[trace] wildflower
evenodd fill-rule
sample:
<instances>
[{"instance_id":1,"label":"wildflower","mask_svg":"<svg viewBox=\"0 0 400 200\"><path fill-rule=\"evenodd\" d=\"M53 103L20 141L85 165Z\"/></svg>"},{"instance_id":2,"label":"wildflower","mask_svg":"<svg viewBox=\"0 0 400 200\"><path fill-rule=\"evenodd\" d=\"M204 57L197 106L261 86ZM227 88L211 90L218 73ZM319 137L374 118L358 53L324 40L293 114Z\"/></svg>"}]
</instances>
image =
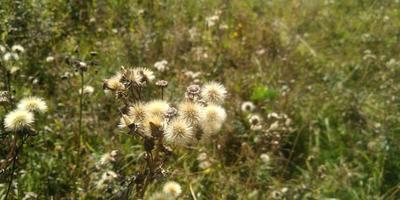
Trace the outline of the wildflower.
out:
<instances>
[{"instance_id":1,"label":"wildflower","mask_svg":"<svg viewBox=\"0 0 400 200\"><path fill-rule=\"evenodd\" d=\"M161 100L155 100L148 102L145 106L146 112L147 110L148 115L153 116L158 116L163 117L166 112L167 112L169 108L169 104L165 101Z\"/></svg>"},{"instance_id":2,"label":"wildflower","mask_svg":"<svg viewBox=\"0 0 400 200\"><path fill-rule=\"evenodd\" d=\"M128 114L131 119L135 122L141 122L145 119L146 115L146 110L145 106L141 103L139 102L130 107L129 108Z\"/></svg>"},{"instance_id":3,"label":"wildflower","mask_svg":"<svg viewBox=\"0 0 400 200\"><path fill-rule=\"evenodd\" d=\"M203 108L200 104L188 101L184 101L178 105L178 108L180 117L185 120L192 124L197 124L200 120L202 114Z\"/></svg>"},{"instance_id":4,"label":"wildflower","mask_svg":"<svg viewBox=\"0 0 400 200\"><path fill-rule=\"evenodd\" d=\"M90 95L94 93L94 88L92 86L88 85L84 87L83 90L83 94ZM80 88L79 90L79 94L82 94L82 92Z\"/></svg>"},{"instance_id":5,"label":"wildflower","mask_svg":"<svg viewBox=\"0 0 400 200\"><path fill-rule=\"evenodd\" d=\"M0 45L0 52L2 53L6 52L6 48L4 46Z\"/></svg>"},{"instance_id":6,"label":"wildflower","mask_svg":"<svg viewBox=\"0 0 400 200\"><path fill-rule=\"evenodd\" d=\"M122 74L118 73L117 74L108 79L106 79L104 83L104 87L107 89L114 90L124 90L125 88L125 87L120 81L122 77Z\"/></svg>"},{"instance_id":7,"label":"wildflower","mask_svg":"<svg viewBox=\"0 0 400 200\"><path fill-rule=\"evenodd\" d=\"M204 108L201 119L200 124L201 127L203 131L206 136L207 137L218 132L221 128L223 123L226 119L226 113L225 109L220 106L211 104Z\"/></svg>"},{"instance_id":8,"label":"wildflower","mask_svg":"<svg viewBox=\"0 0 400 200\"><path fill-rule=\"evenodd\" d=\"M178 145L184 145L190 143L194 137L193 133L192 128L189 124L189 123L182 119L177 118L173 120L166 126L164 135L166 142Z\"/></svg>"},{"instance_id":9,"label":"wildflower","mask_svg":"<svg viewBox=\"0 0 400 200\"><path fill-rule=\"evenodd\" d=\"M208 157L207 153L203 152L199 154L197 158L198 161L203 161L207 159Z\"/></svg>"},{"instance_id":10,"label":"wildflower","mask_svg":"<svg viewBox=\"0 0 400 200\"><path fill-rule=\"evenodd\" d=\"M148 82L152 82L155 78L153 71L150 70L146 68L137 68L138 73L141 77L140 84L144 84Z\"/></svg>"},{"instance_id":11,"label":"wildflower","mask_svg":"<svg viewBox=\"0 0 400 200\"><path fill-rule=\"evenodd\" d=\"M8 61L12 59L17 60L19 60L19 58L18 54L9 52L6 52L3 56L4 61Z\"/></svg>"},{"instance_id":12,"label":"wildflower","mask_svg":"<svg viewBox=\"0 0 400 200\"><path fill-rule=\"evenodd\" d=\"M49 63L54 61L56 59L52 56L49 56L45 59L47 60L45 61Z\"/></svg>"},{"instance_id":13,"label":"wildflower","mask_svg":"<svg viewBox=\"0 0 400 200\"><path fill-rule=\"evenodd\" d=\"M199 168L204 170L210 168L212 164L210 161L206 160L205 161L201 161L199 164Z\"/></svg>"},{"instance_id":14,"label":"wildflower","mask_svg":"<svg viewBox=\"0 0 400 200\"><path fill-rule=\"evenodd\" d=\"M41 98L37 97L28 97L23 99L18 103L17 107L20 109L29 111L33 112L35 111L41 113L47 112L48 108L45 101Z\"/></svg>"},{"instance_id":15,"label":"wildflower","mask_svg":"<svg viewBox=\"0 0 400 200\"><path fill-rule=\"evenodd\" d=\"M244 112L250 112L254 111L255 107L255 106L252 102L248 101L244 101L246 102L243 102L241 106L241 110Z\"/></svg>"},{"instance_id":16,"label":"wildflower","mask_svg":"<svg viewBox=\"0 0 400 200\"><path fill-rule=\"evenodd\" d=\"M21 53L25 52L25 49L20 45L13 45L11 49L13 52Z\"/></svg>"},{"instance_id":17,"label":"wildflower","mask_svg":"<svg viewBox=\"0 0 400 200\"><path fill-rule=\"evenodd\" d=\"M168 82L164 80L160 80L156 82L156 85L162 88L163 88L167 87L168 83Z\"/></svg>"},{"instance_id":18,"label":"wildflower","mask_svg":"<svg viewBox=\"0 0 400 200\"><path fill-rule=\"evenodd\" d=\"M185 95L185 97L190 100L195 100L199 95L201 91L201 89L199 85L194 84L189 86L188 85Z\"/></svg>"},{"instance_id":19,"label":"wildflower","mask_svg":"<svg viewBox=\"0 0 400 200\"><path fill-rule=\"evenodd\" d=\"M160 61L159 61L154 64L154 66L158 71L163 72L167 70L168 70L168 66L166 65L168 65L168 61L164 60Z\"/></svg>"},{"instance_id":20,"label":"wildflower","mask_svg":"<svg viewBox=\"0 0 400 200\"><path fill-rule=\"evenodd\" d=\"M165 117L169 119L170 119L176 116L178 112L176 108L172 107L170 107L165 114Z\"/></svg>"},{"instance_id":21,"label":"wildflower","mask_svg":"<svg viewBox=\"0 0 400 200\"><path fill-rule=\"evenodd\" d=\"M26 110L17 109L17 110L12 111L5 116L4 123L5 129L8 131L16 131L29 127L34 121L34 114Z\"/></svg>"},{"instance_id":22,"label":"wildflower","mask_svg":"<svg viewBox=\"0 0 400 200\"><path fill-rule=\"evenodd\" d=\"M209 103L222 104L226 96L227 92L224 86L219 83L215 82L209 82L203 86L201 92L201 96L205 101Z\"/></svg>"},{"instance_id":23,"label":"wildflower","mask_svg":"<svg viewBox=\"0 0 400 200\"><path fill-rule=\"evenodd\" d=\"M250 129L255 131L263 129L262 128L262 124L261 126L262 120L262 119L259 115L255 114L256 115L250 115L249 118Z\"/></svg>"},{"instance_id":24,"label":"wildflower","mask_svg":"<svg viewBox=\"0 0 400 200\"><path fill-rule=\"evenodd\" d=\"M270 160L271 160L269 155L265 153L264 153L260 155L260 158L264 163L269 164Z\"/></svg>"},{"instance_id":25,"label":"wildflower","mask_svg":"<svg viewBox=\"0 0 400 200\"><path fill-rule=\"evenodd\" d=\"M168 181L170 182L165 183L163 187L163 192L167 194L170 194L176 198L177 197L182 193L182 189L179 183L172 181Z\"/></svg>"}]
</instances>

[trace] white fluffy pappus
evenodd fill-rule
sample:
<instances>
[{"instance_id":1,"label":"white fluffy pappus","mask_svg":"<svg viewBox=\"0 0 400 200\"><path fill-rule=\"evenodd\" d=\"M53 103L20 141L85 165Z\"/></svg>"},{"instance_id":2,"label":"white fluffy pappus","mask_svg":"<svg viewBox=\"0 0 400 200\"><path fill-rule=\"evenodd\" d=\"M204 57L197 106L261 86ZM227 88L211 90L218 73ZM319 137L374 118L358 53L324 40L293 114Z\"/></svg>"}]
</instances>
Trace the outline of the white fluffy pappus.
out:
<instances>
[{"instance_id":1,"label":"white fluffy pappus","mask_svg":"<svg viewBox=\"0 0 400 200\"><path fill-rule=\"evenodd\" d=\"M26 97L28 98L24 98L18 103L17 108L23 110L27 110L27 111L43 113L47 111L48 109L48 107L46 103L42 98L36 97Z\"/></svg>"},{"instance_id":2,"label":"white fluffy pappus","mask_svg":"<svg viewBox=\"0 0 400 200\"><path fill-rule=\"evenodd\" d=\"M163 188L163 192L171 195L175 197L175 198L179 196L180 196L181 192L182 194L182 189L180 184L174 181L168 181L168 182L164 184Z\"/></svg>"},{"instance_id":3,"label":"white fluffy pappus","mask_svg":"<svg viewBox=\"0 0 400 200\"><path fill-rule=\"evenodd\" d=\"M18 131L31 126L31 125L34 121L34 117L33 113L26 110L17 109L17 110L12 111L5 116L4 123L5 129L8 131Z\"/></svg>"},{"instance_id":4,"label":"white fluffy pappus","mask_svg":"<svg viewBox=\"0 0 400 200\"><path fill-rule=\"evenodd\" d=\"M165 113L168 111L169 107L170 107L168 102L161 100L154 100L149 102L145 105L145 109L148 116L149 114L149 117L155 116L164 117Z\"/></svg>"},{"instance_id":5,"label":"white fluffy pappus","mask_svg":"<svg viewBox=\"0 0 400 200\"><path fill-rule=\"evenodd\" d=\"M189 123L185 120L180 118L176 118L171 121L168 124L165 128L164 133L164 139L165 139L167 143L174 144L178 146L186 145L192 142L194 138L194 136L192 128Z\"/></svg>"},{"instance_id":6,"label":"white fluffy pappus","mask_svg":"<svg viewBox=\"0 0 400 200\"><path fill-rule=\"evenodd\" d=\"M215 82L210 82L202 86L201 92L201 96L206 102L216 104L222 104L224 101L226 97L227 93L227 91L223 85L219 83Z\"/></svg>"},{"instance_id":7,"label":"white fluffy pappus","mask_svg":"<svg viewBox=\"0 0 400 200\"><path fill-rule=\"evenodd\" d=\"M199 123L204 109L204 107L198 103L196 103L189 101L182 101L178 106L178 113L181 118L187 121L193 125Z\"/></svg>"},{"instance_id":8,"label":"white fluffy pappus","mask_svg":"<svg viewBox=\"0 0 400 200\"><path fill-rule=\"evenodd\" d=\"M222 107L218 105L211 104L206 107L205 108L203 113L201 119L200 125L203 131L205 137L207 137L218 132L221 128L226 119L227 115L225 109Z\"/></svg>"}]
</instances>

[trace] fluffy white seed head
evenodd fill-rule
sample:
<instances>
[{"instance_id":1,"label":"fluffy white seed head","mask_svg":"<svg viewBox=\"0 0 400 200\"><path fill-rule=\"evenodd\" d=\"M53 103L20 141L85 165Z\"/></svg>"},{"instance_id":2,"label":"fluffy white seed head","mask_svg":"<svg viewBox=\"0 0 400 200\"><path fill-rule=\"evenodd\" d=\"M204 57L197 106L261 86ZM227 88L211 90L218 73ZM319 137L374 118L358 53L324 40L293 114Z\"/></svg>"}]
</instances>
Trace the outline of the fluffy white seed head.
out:
<instances>
[{"instance_id":1,"label":"fluffy white seed head","mask_svg":"<svg viewBox=\"0 0 400 200\"><path fill-rule=\"evenodd\" d=\"M224 101L227 94L227 92L225 88L222 84L215 82L210 82L204 85L203 86L201 92L201 96L206 102L216 104L222 104Z\"/></svg>"},{"instance_id":2,"label":"fluffy white seed head","mask_svg":"<svg viewBox=\"0 0 400 200\"><path fill-rule=\"evenodd\" d=\"M12 49L13 52L21 53L25 52L24 46L23 48L21 45L13 45L11 49Z\"/></svg>"},{"instance_id":3,"label":"fluffy white seed head","mask_svg":"<svg viewBox=\"0 0 400 200\"><path fill-rule=\"evenodd\" d=\"M177 197L182 193L182 189L180 184L176 182L172 181L168 181L170 182L165 183L163 187L163 192L171 195L175 197Z\"/></svg>"},{"instance_id":4,"label":"fluffy white seed head","mask_svg":"<svg viewBox=\"0 0 400 200\"><path fill-rule=\"evenodd\" d=\"M41 98L37 97L26 97L28 98L24 98L17 104L18 109L25 110L33 112L37 112L42 113L46 112L48 109L48 108L45 101Z\"/></svg>"},{"instance_id":5,"label":"fluffy white seed head","mask_svg":"<svg viewBox=\"0 0 400 200\"><path fill-rule=\"evenodd\" d=\"M90 95L94 93L94 87L90 86L91 85L88 85L84 86L83 90L83 94L88 95ZM79 94L82 94L82 89L79 89Z\"/></svg>"},{"instance_id":6,"label":"fluffy white seed head","mask_svg":"<svg viewBox=\"0 0 400 200\"><path fill-rule=\"evenodd\" d=\"M105 80L105 83L108 89L113 90L124 90L125 88L125 87L120 81L122 77L122 74L118 73L117 74L108 79Z\"/></svg>"},{"instance_id":7,"label":"fluffy white seed head","mask_svg":"<svg viewBox=\"0 0 400 200\"><path fill-rule=\"evenodd\" d=\"M242 112L246 112L250 113L248 112L253 112L255 108L255 106L252 102L248 101L246 101L242 103L241 108Z\"/></svg>"},{"instance_id":8,"label":"fluffy white seed head","mask_svg":"<svg viewBox=\"0 0 400 200\"><path fill-rule=\"evenodd\" d=\"M134 120L132 121L138 122L136 123L141 122L145 119L146 115L146 108L143 103L137 103L130 107L129 108L128 115Z\"/></svg>"},{"instance_id":9,"label":"fluffy white seed head","mask_svg":"<svg viewBox=\"0 0 400 200\"><path fill-rule=\"evenodd\" d=\"M164 133L164 137L166 141L166 142L180 146L189 144L189 143L193 141L194 137L193 131L191 126L190 125L187 121L180 118L174 118L165 128Z\"/></svg>"},{"instance_id":10,"label":"fluffy white seed head","mask_svg":"<svg viewBox=\"0 0 400 200\"><path fill-rule=\"evenodd\" d=\"M155 100L148 102L145 106L146 112L150 117L155 116L164 117L165 114L168 110L170 106L169 106L168 102L161 100Z\"/></svg>"},{"instance_id":11,"label":"fluffy white seed head","mask_svg":"<svg viewBox=\"0 0 400 200\"><path fill-rule=\"evenodd\" d=\"M31 126L31 125L34 121L34 117L33 113L26 110L18 109L13 111L12 111L5 116L4 123L5 129L8 131L18 131Z\"/></svg>"},{"instance_id":12,"label":"fluffy white seed head","mask_svg":"<svg viewBox=\"0 0 400 200\"><path fill-rule=\"evenodd\" d=\"M227 115L225 109L222 107L218 105L211 104L204 108L204 111L202 115L200 125L206 138L218 132L221 128L226 119Z\"/></svg>"},{"instance_id":13,"label":"fluffy white seed head","mask_svg":"<svg viewBox=\"0 0 400 200\"><path fill-rule=\"evenodd\" d=\"M263 120L261 116L257 114L253 114L255 115L250 115L249 118L250 129L255 131L263 129L262 128L262 124Z\"/></svg>"},{"instance_id":14,"label":"fluffy white seed head","mask_svg":"<svg viewBox=\"0 0 400 200\"><path fill-rule=\"evenodd\" d=\"M197 124L199 123L201 118L204 107L201 105L200 104L189 101L183 101L185 102L181 102L178 106L178 112L180 117L185 120L192 124L192 125Z\"/></svg>"}]
</instances>

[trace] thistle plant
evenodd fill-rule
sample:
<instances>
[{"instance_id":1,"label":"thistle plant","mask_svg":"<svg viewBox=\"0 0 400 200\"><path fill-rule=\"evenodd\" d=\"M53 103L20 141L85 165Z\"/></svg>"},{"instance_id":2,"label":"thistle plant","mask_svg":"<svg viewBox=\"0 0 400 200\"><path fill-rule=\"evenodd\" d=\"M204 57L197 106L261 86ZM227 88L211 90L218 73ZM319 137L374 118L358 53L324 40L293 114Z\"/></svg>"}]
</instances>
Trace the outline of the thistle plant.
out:
<instances>
[{"instance_id":1,"label":"thistle plant","mask_svg":"<svg viewBox=\"0 0 400 200\"><path fill-rule=\"evenodd\" d=\"M35 122L35 118L34 114L38 114L46 112L48 108L45 102L42 98L34 97L28 97L23 99L17 104L17 108L7 114L4 119L4 126L5 132L9 134L10 141L8 146L8 153L5 160L0 163L1 174L8 171L8 185L6 194L4 199L8 199L11 189L12 184L14 179L14 175L17 163L23 148L24 144L29 137L37 136L37 132L33 128L33 123Z\"/></svg>"},{"instance_id":2,"label":"thistle plant","mask_svg":"<svg viewBox=\"0 0 400 200\"><path fill-rule=\"evenodd\" d=\"M122 103L122 107L119 110L121 117L118 127L124 130L130 135L139 138L144 147L145 155L145 166L142 171L138 172L131 180L136 184L136 196L142 199L148 185L157 179L166 176L164 166L168 157L172 155L176 149L184 149L192 145L209 141L222 127L227 115L225 109L221 106L225 99L227 92L223 85L216 82L211 82L207 83L202 86L196 85L192 85L188 86L183 98L180 102L168 102L165 98L165 90L169 82L164 80L160 80L155 83L155 87L159 88L160 92L149 90L155 79L154 72L146 68L129 68L121 67L121 71L110 78L104 81L104 89L113 93L116 99Z\"/></svg>"}]
</instances>

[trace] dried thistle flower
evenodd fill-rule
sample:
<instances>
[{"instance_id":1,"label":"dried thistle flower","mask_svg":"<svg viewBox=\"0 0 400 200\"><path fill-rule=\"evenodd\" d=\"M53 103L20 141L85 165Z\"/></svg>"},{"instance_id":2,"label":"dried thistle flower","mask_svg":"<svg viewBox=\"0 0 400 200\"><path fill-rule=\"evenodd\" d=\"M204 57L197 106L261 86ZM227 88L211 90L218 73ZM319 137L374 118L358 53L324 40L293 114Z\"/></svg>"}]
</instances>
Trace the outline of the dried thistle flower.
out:
<instances>
[{"instance_id":1,"label":"dried thistle flower","mask_svg":"<svg viewBox=\"0 0 400 200\"><path fill-rule=\"evenodd\" d=\"M168 86L168 82L164 80L160 80L156 82L156 85L162 88L164 88Z\"/></svg>"},{"instance_id":2,"label":"dried thistle flower","mask_svg":"<svg viewBox=\"0 0 400 200\"><path fill-rule=\"evenodd\" d=\"M122 74L121 73L117 73L117 74L108 79L107 78L104 82L104 87L105 89L109 89L114 91L118 91L126 89L125 88L124 84L121 83Z\"/></svg>"},{"instance_id":3,"label":"dried thistle flower","mask_svg":"<svg viewBox=\"0 0 400 200\"><path fill-rule=\"evenodd\" d=\"M18 109L27 110L27 111L43 113L47 111L48 108L45 101L41 98L37 97L28 97L23 99L17 104Z\"/></svg>"},{"instance_id":4,"label":"dried thistle flower","mask_svg":"<svg viewBox=\"0 0 400 200\"><path fill-rule=\"evenodd\" d=\"M24 53L25 51L24 47L23 47L20 45L13 45L11 49L13 52L20 53Z\"/></svg>"},{"instance_id":5,"label":"dried thistle flower","mask_svg":"<svg viewBox=\"0 0 400 200\"><path fill-rule=\"evenodd\" d=\"M178 105L179 115L181 118L187 121L191 124L196 124L200 122L201 116L204 108L203 107L203 106L197 103L189 101L185 101L183 102L182 102Z\"/></svg>"},{"instance_id":6,"label":"dried thistle flower","mask_svg":"<svg viewBox=\"0 0 400 200\"><path fill-rule=\"evenodd\" d=\"M84 86L83 90L83 94L88 95L90 95L94 93L94 87L90 86L91 85L88 85ZM82 94L82 92L80 88L79 90L79 94Z\"/></svg>"},{"instance_id":7,"label":"dried thistle flower","mask_svg":"<svg viewBox=\"0 0 400 200\"><path fill-rule=\"evenodd\" d=\"M145 108L148 116L149 114L150 118L151 116L155 116L164 117L165 113L168 111L169 107L170 107L168 102L161 100L155 100L148 102L145 106Z\"/></svg>"},{"instance_id":8,"label":"dried thistle flower","mask_svg":"<svg viewBox=\"0 0 400 200\"><path fill-rule=\"evenodd\" d=\"M142 103L141 102L134 104L135 105L129 107L129 109L128 114L133 121L137 123L141 122L145 119L147 110L146 109L145 105Z\"/></svg>"},{"instance_id":9,"label":"dried thistle flower","mask_svg":"<svg viewBox=\"0 0 400 200\"><path fill-rule=\"evenodd\" d=\"M176 118L171 121L170 122L165 128L164 139L165 137L166 142L180 146L189 144L193 140L194 136L192 129L192 128L189 123L182 119Z\"/></svg>"},{"instance_id":10,"label":"dried thistle flower","mask_svg":"<svg viewBox=\"0 0 400 200\"><path fill-rule=\"evenodd\" d=\"M176 108L172 107L170 107L167 111L165 115L166 118L171 119L177 115L178 114L178 110Z\"/></svg>"},{"instance_id":11,"label":"dried thistle flower","mask_svg":"<svg viewBox=\"0 0 400 200\"><path fill-rule=\"evenodd\" d=\"M252 112L253 112L255 108L255 106L252 102L248 101L244 101L246 102L243 102L241 106L241 110L244 112L249 112L247 113Z\"/></svg>"},{"instance_id":12,"label":"dried thistle flower","mask_svg":"<svg viewBox=\"0 0 400 200\"><path fill-rule=\"evenodd\" d=\"M220 130L224 121L226 120L226 113L225 109L220 106L211 104L206 107L205 108L201 118L200 125L204 133L206 138L214 134Z\"/></svg>"},{"instance_id":13,"label":"dried thistle flower","mask_svg":"<svg viewBox=\"0 0 400 200\"><path fill-rule=\"evenodd\" d=\"M210 82L202 86L201 93L201 95L202 99L209 103L220 104L222 104L226 98L227 92L225 88L222 84L215 82Z\"/></svg>"},{"instance_id":14,"label":"dried thistle flower","mask_svg":"<svg viewBox=\"0 0 400 200\"><path fill-rule=\"evenodd\" d=\"M262 128L262 120L261 116L260 116L256 114L252 115L250 115L249 118L250 129L255 131L263 129Z\"/></svg>"},{"instance_id":15,"label":"dried thistle flower","mask_svg":"<svg viewBox=\"0 0 400 200\"><path fill-rule=\"evenodd\" d=\"M8 131L18 131L31 126L31 125L34 121L34 114L26 110L17 109L17 110L12 111L5 116L4 123L5 129Z\"/></svg>"},{"instance_id":16,"label":"dried thistle flower","mask_svg":"<svg viewBox=\"0 0 400 200\"><path fill-rule=\"evenodd\" d=\"M0 105L6 105L10 103L10 99L9 92L7 91L0 91Z\"/></svg>"},{"instance_id":17,"label":"dried thistle flower","mask_svg":"<svg viewBox=\"0 0 400 200\"><path fill-rule=\"evenodd\" d=\"M182 194L182 189L179 183L178 183L174 181L170 181L166 183L165 183L163 187L163 192L167 194L170 194L176 198L176 197L180 196L181 192Z\"/></svg>"},{"instance_id":18,"label":"dried thistle flower","mask_svg":"<svg viewBox=\"0 0 400 200\"><path fill-rule=\"evenodd\" d=\"M189 86L188 85L185 95L186 98L192 101L198 99L199 95L200 95L201 89L199 85L194 84Z\"/></svg>"},{"instance_id":19,"label":"dried thistle flower","mask_svg":"<svg viewBox=\"0 0 400 200\"><path fill-rule=\"evenodd\" d=\"M168 70L168 66L166 65L168 65L168 61L164 60L160 61L159 61L154 64L154 66L158 71L163 72L167 70Z\"/></svg>"}]
</instances>

